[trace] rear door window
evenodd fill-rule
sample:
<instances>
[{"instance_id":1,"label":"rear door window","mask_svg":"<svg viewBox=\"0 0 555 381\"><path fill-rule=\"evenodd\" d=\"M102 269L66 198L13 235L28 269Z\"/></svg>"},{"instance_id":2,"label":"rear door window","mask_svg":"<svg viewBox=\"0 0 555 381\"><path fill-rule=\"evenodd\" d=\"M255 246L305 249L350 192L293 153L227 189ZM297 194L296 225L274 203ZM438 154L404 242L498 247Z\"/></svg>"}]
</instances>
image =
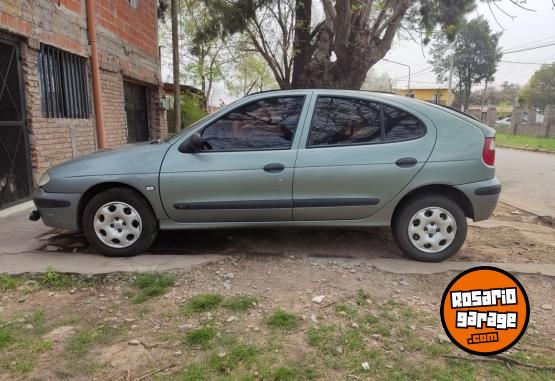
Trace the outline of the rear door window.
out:
<instances>
[{"instance_id":1,"label":"rear door window","mask_svg":"<svg viewBox=\"0 0 555 381\"><path fill-rule=\"evenodd\" d=\"M366 144L382 142L380 112L380 104L366 100L346 98L323 97L319 97L316 103L307 142L307 147L314 147L338 145Z\"/></svg>"},{"instance_id":2,"label":"rear door window","mask_svg":"<svg viewBox=\"0 0 555 381\"><path fill-rule=\"evenodd\" d=\"M400 109L386 105L381 106L383 110L384 130L384 142L395 142L415 139L423 136L426 131L424 124L418 119L412 115Z\"/></svg>"}]
</instances>

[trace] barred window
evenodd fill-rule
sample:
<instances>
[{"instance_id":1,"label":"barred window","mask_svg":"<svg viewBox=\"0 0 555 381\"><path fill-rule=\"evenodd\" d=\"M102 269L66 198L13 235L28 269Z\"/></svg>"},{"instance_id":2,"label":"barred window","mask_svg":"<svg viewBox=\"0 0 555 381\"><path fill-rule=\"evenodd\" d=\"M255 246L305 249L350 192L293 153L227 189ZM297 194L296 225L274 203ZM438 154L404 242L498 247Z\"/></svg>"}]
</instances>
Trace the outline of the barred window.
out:
<instances>
[{"instance_id":1,"label":"barred window","mask_svg":"<svg viewBox=\"0 0 555 381\"><path fill-rule=\"evenodd\" d=\"M41 44L41 50L39 56L39 64L41 99L41 107L43 116L51 118L90 118L90 110L88 88L87 84L88 80L88 74L86 62L86 58L73 54L45 44Z\"/></svg>"}]
</instances>

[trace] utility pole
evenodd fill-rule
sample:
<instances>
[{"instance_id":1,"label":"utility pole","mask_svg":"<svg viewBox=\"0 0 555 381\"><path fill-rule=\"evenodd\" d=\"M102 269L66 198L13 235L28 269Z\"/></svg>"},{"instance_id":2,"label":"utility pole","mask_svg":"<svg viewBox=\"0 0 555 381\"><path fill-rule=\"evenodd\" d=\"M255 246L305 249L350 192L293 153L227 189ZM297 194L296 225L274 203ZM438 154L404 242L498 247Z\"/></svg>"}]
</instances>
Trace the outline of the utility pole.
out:
<instances>
[{"instance_id":1,"label":"utility pole","mask_svg":"<svg viewBox=\"0 0 555 381\"><path fill-rule=\"evenodd\" d=\"M451 106L452 83L452 76L454 61L454 53L452 53L450 59L450 65L448 83L448 87L447 102L447 106Z\"/></svg>"},{"instance_id":2,"label":"utility pole","mask_svg":"<svg viewBox=\"0 0 555 381\"><path fill-rule=\"evenodd\" d=\"M178 29L178 9L177 0L171 0L171 18L172 40L173 66L173 85L174 107L174 128L176 133L181 130L181 126L180 81L179 52Z\"/></svg>"},{"instance_id":3,"label":"utility pole","mask_svg":"<svg viewBox=\"0 0 555 381\"><path fill-rule=\"evenodd\" d=\"M407 96L410 96L411 94L410 81L411 73L411 69L409 65L399 62L382 58L383 61L389 62L397 64L404 66L408 68L408 85Z\"/></svg>"}]
</instances>

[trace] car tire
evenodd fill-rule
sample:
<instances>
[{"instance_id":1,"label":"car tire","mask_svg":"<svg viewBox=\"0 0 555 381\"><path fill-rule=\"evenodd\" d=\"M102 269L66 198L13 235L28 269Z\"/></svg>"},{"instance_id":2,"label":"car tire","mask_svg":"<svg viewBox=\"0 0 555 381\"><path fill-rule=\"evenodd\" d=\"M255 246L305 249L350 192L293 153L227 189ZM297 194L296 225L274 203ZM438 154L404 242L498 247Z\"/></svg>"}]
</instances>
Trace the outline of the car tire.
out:
<instances>
[{"instance_id":1,"label":"car tire","mask_svg":"<svg viewBox=\"0 0 555 381\"><path fill-rule=\"evenodd\" d=\"M157 221L152 209L146 199L136 191L126 188L119 187L105 190L94 196L87 204L84 210L82 222L85 236L92 248L99 253L112 257L124 257L136 255L145 252L155 240L157 233Z\"/></svg>"},{"instance_id":2,"label":"car tire","mask_svg":"<svg viewBox=\"0 0 555 381\"><path fill-rule=\"evenodd\" d=\"M404 203L394 217L392 227L393 236L397 245L405 255L414 260L428 262L440 262L456 254L464 243L467 233L467 224L465 214L459 205L450 198L437 194L420 196L409 199Z\"/></svg>"}]
</instances>

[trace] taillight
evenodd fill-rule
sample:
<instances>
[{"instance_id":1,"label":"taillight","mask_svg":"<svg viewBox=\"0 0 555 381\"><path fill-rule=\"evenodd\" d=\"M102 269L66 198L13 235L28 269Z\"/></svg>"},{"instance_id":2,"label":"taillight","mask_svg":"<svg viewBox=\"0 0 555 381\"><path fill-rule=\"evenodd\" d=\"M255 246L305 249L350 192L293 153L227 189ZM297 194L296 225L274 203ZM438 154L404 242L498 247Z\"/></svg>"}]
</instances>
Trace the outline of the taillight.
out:
<instances>
[{"instance_id":1,"label":"taillight","mask_svg":"<svg viewBox=\"0 0 555 381\"><path fill-rule=\"evenodd\" d=\"M482 157L485 164L491 166L493 166L495 161L495 137L486 137L485 140L483 149L483 153Z\"/></svg>"}]
</instances>

